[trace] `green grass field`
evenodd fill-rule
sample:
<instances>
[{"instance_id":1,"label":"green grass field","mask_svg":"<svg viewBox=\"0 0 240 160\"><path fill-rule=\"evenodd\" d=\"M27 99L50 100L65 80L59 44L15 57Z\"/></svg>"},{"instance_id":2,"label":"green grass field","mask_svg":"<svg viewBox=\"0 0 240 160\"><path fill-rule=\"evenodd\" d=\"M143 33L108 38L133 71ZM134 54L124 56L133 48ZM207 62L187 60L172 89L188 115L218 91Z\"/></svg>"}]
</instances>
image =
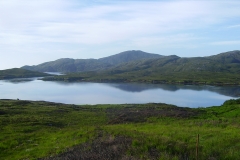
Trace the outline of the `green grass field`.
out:
<instances>
[{"instance_id":1,"label":"green grass field","mask_svg":"<svg viewBox=\"0 0 240 160\"><path fill-rule=\"evenodd\" d=\"M1 159L36 159L40 158L45 159L73 159L75 157L85 159L157 159L167 160L174 159L178 160L189 159L196 159L196 147L197 135L199 134L198 156L199 160L222 160L237 160L240 156L240 99L227 101L221 106L191 109L192 108L183 108L165 104L139 104L107 105L70 105L47 102L34 101L0 100L0 155Z\"/></svg>"}]
</instances>

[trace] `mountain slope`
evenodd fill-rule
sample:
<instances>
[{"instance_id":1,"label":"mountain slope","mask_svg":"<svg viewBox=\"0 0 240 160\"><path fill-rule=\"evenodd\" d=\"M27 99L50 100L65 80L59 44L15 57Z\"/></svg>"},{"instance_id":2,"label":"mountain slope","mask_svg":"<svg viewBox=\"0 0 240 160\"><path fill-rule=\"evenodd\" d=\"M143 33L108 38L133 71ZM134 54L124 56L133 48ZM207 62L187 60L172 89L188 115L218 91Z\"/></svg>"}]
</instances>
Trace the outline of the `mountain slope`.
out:
<instances>
[{"instance_id":1,"label":"mountain slope","mask_svg":"<svg viewBox=\"0 0 240 160\"><path fill-rule=\"evenodd\" d=\"M93 71L107 69L110 67L113 67L122 63L131 62L137 60L146 59L159 58L163 56L156 54L152 54L140 51L133 51L135 50L131 51L122 52L118 54L103 58L97 59L71 59L67 58L59 59L58 60L44 63L34 66L24 66L21 68L25 69L43 72L76 72Z\"/></svg>"},{"instance_id":2,"label":"mountain slope","mask_svg":"<svg viewBox=\"0 0 240 160\"><path fill-rule=\"evenodd\" d=\"M74 59L65 58L61 59L57 59L59 60L44 63L34 66L24 66L21 68L35 71L46 72L78 72L87 71L96 70L109 67L111 66L113 66L105 63L98 62L98 60L94 59Z\"/></svg>"},{"instance_id":3,"label":"mountain slope","mask_svg":"<svg viewBox=\"0 0 240 160\"><path fill-rule=\"evenodd\" d=\"M33 71L31 71L23 69L17 68L12 68L14 69L0 70L0 79L6 79L19 78L23 78L38 77L42 77L49 76L49 74Z\"/></svg>"},{"instance_id":4,"label":"mountain slope","mask_svg":"<svg viewBox=\"0 0 240 160\"><path fill-rule=\"evenodd\" d=\"M121 70L122 72L135 71L139 70L144 71L144 70L148 71L161 72L161 73L166 72L199 72L203 71L212 72L221 72L240 73L240 51L231 51L233 52L228 52L219 54L214 56L204 57L185 58L181 58L177 56L166 56L160 59L152 59L141 61L137 61L117 66L117 67L110 69L113 70Z\"/></svg>"},{"instance_id":5,"label":"mountain slope","mask_svg":"<svg viewBox=\"0 0 240 160\"><path fill-rule=\"evenodd\" d=\"M174 55L170 56L165 56L161 58L147 59L139 60L126 63L122 63L116 66L103 70L95 72L86 72L68 75L55 77L47 80L54 80L89 81L103 81L124 82L122 81L131 82L140 82L163 83L186 83L219 84L240 84L240 51L233 51L229 52L223 53L213 56L205 57L183 58Z\"/></svg>"},{"instance_id":6,"label":"mountain slope","mask_svg":"<svg viewBox=\"0 0 240 160\"><path fill-rule=\"evenodd\" d=\"M235 63L240 63L240 51L234 50L236 51L231 51L223 53L220 53L220 54L207 57L208 58L215 61L221 62L222 64L226 64L230 63L234 64Z\"/></svg>"},{"instance_id":7,"label":"mountain slope","mask_svg":"<svg viewBox=\"0 0 240 160\"><path fill-rule=\"evenodd\" d=\"M98 59L98 61L101 61L103 63L108 63L112 65L118 65L118 64L130 62L138 60L147 59L158 58L163 57L163 56L156 54L152 54L137 50L131 50L133 51L128 51L122 52L118 54L103 58Z\"/></svg>"}]
</instances>

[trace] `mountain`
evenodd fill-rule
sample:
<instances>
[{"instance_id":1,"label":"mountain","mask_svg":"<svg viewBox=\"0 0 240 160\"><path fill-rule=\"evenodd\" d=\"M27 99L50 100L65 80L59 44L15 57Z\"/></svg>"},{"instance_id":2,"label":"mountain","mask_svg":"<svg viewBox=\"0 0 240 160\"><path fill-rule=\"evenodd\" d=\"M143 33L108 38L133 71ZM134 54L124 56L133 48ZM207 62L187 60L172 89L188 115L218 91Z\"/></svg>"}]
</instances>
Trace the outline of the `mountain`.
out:
<instances>
[{"instance_id":1,"label":"mountain","mask_svg":"<svg viewBox=\"0 0 240 160\"><path fill-rule=\"evenodd\" d=\"M118 54L103 58L97 59L71 59L67 58L59 59L58 60L44 63L34 66L23 66L22 68L24 69L43 72L76 72L93 71L102 70L110 68L123 63L146 59L151 59L163 57L162 55L148 53L141 51L131 50L133 51L127 51L119 53Z\"/></svg>"},{"instance_id":2,"label":"mountain","mask_svg":"<svg viewBox=\"0 0 240 160\"><path fill-rule=\"evenodd\" d=\"M119 65L111 69L111 71L117 70L121 70L123 72L142 71L146 70L146 71L158 73L171 72L200 72L204 71L211 72L223 72L236 73L240 73L240 51L230 51L232 52L227 52L212 56L206 57L183 58L174 55L172 56L166 56L162 58L156 59L152 59L141 61L137 61Z\"/></svg>"},{"instance_id":3,"label":"mountain","mask_svg":"<svg viewBox=\"0 0 240 160\"><path fill-rule=\"evenodd\" d=\"M132 61L125 63L121 63L117 66L113 66L104 70L102 70L91 72L74 73L69 75L47 78L44 80L61 80L78 81L82 81L121 82L137 82L160 83L176 83L193 84L191 83L200 84L216 84L220 85L233 84L240 84L240 51L231 51L229 52L221 53L217 55L212 56L204 57L182 58L175 55L167 56L163 56L159 58L145 59L138 60Z\"/></svg>"},{"instance_id":4,"label":"mountain","mask_svg":"<svg viewBox=\"0 0 240 160\"><path fill-rule=\"evenodd\" d=\"M193 82L210 83L214 82L215 83L236 83L240 84L240 51L231 51L212 56L205 57L183 58L174 55L172 56L166 56L162 58L157 59L153 59L138 61L122 64L105 71L98 74L99 75L95 74L91 77L93 80L95 75L95 80L96 79L100 78L103 79L124 79L128 81L145 81L166 82L174 83L177 82L191 83Z\"/></svg>"},{"instance_id":5,"label":"mountain","mask_svg":"<svg viewBox=\"0 0 240 160\"><path fill-rule=\"evenodd\" d=\"M98 59L98 61L101 61L103 63L107 63L113 65L118 65L122 63L132 62L133 61L145 59L151 59L163 57L163 56L158 54L148 53L142 51L136 50L131 50L133 51L128 51L122 52L118 54L103 58Z\"/></svg>"},{"instance_id":6,"label":"mountain","mask_svg":"<svg viewBox=\"0 0 240 160\"><path fill-rule=\"evenodd\" d=\"M121 81L134 82L167 83L181 83L222 84L240 84L240 51L236 50L222 53L212 56L202 57L182 58L175 55L167 56L163 56L155 54L152 54L140 51L128 51L104 58L96 59L67 59L67 58L45 63L35 66L24 66L23 68L31 70L35 70L44 72L48 71L53 72L70 72L72 73L62 76L57 76L44 79L49 80L88 81L104 81L123 82Z\"/></svg>"},{"instance_id":7,"label":"mountain","mask_svg":"<svg viewBox=\"0 0 240 160\"><path fill-rule=\"evenodd\" d=\"M236 50L237 51L231 51L223 53L220 53L220 54L207 57L208 58L212 60L214 60L220 62L224 64L228 64L231 63L233 64L240 63L240 51Z\"/></svg>"},{"instance_id":8,"label":"mountain","mask_svg":"<svg viewBox=\"0 0 240 160\"><path fill-rule=\"evenodd\" d=\"M47 62L34 66L24 66L21 68L34 71L45 72L77 72L90 71L95 70L104 69L108 67L111 67L112 65L104 63L98 62L98 60L94 59L76 59L62 58L64 59L59 59L55 61Z\"/></svg>"},{"instance_id":9,"label":"mountain","mask_svg":"<svg viewBox=\"0 0 240 160\"><path fill-rule=\"evenodd\" d=\"M12 68L14 69L0 70L0 79L5 79L20 78L24 78L37 77L41 77L50 76L49 74L33 71L31 71L23 69L17 68Z\"/></svg>"}]
</instances>

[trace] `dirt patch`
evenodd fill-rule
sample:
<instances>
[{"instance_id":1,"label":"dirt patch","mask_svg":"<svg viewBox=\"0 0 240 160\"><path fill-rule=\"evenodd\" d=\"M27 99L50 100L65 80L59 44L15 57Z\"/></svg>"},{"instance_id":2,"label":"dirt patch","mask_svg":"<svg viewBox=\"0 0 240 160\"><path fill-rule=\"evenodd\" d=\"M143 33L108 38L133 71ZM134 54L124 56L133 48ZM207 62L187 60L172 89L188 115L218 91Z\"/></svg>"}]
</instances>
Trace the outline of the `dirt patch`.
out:
<instances>
[{"instance_id":1,"label":"dirt patch","mask_svg":"<svg viewBox=\"0 0 240 160\"><path fill-rule=\"evenodd\" d=\"M133 160L136 158L129 156L128 157L126 153L127 149L131 146L131 139L123 136L118 136L114 137L109 135L108 136L104 136L104 137L100 136L91 142L85 143L81 145L77 146L74 147L68 150L68 151L54 157L50 157L41 159L42 160L93 160L121 160Z\"/></svg>"},{"instance_id":2,"label":"dirt patch","mask_svg":"<svg viewBox=\"0 0 240 160\"><path fill-rule=\"evenodd\" d=\"M4 111L2 111L0 110L0 115L4 115L8 113Z\"/></svg>"},{"instance_id":3,"label":"dirt patch","mask_svg":"<svg viewBox=\"0 0 240 160\"><path fill-rule=\"evenodd\" d=\"M184 108L173 106L167 106L164 104L146 104L146 106L141 106L139 107L135 105L133 106L129 106L120 108L108 108L106 111L109 118L109 124L131 123L145 122L149 117L168 117L183 118L187 118L199 115L199 111L188 108Z\"/></svg>"}]
</instances>

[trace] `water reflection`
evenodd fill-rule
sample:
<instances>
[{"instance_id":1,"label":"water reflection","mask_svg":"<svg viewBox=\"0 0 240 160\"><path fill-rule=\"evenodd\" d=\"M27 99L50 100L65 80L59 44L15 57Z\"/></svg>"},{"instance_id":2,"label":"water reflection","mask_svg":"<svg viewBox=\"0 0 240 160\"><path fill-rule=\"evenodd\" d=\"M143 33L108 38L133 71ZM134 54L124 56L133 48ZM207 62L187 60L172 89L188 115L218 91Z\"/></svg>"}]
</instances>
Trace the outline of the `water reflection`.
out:
<instances>
[{"instance_id":1,"label":"water reflection","mask_svg":"<svg viewBox=\"0 0 240 160\"><path fill-rule=\"evenodd\" d=\"M117 88L124 91L131 92L142 92L147 90L160 89L173 92L180 90L185 90L204 91L209 91L218 93L222 95L234 97L240 97L240 86L218 86L200 85L181 85L163 84L148 84L130 83L108 83L107 85Z\"/></svg>"},{"instance_id":2,"label":"water reflection","mask_svg":"<svg viewBox=\"0 0 240 160\"><path fill-rule=\"evenodd\" d=\"M35 77L33 78L16 78L12 79L2 80L3 82L7 82L16 84L20 83L24 83L36 80L39 78L42 78L40 77Z\"/></svg>"},{"instance_id":3,"label":"water reflection","mask_svg":"<svg viewBox=\"0 0 240 160\"><path fill-rule=\"evenodd\" d=\"M45 73L53 75L66 75L64 73L58 72L43 72Z\"/></svg>"},{"instance_id":4,"label":"water reflection","mask_svg":"<svg viewBox=\"0 0 240 160\"><path fill-rule=\"evenodd\" d=\"M219 86L189 85L178 85L156 84L123 83L100 83L78 82L71 83L69 82L52 82L39 80L37 78L28 79L0 80L0 87L0 99L11 99L40 100L72 104L112 104L135 103L163 103L172 104L183 107L206 107L216 105L221 105L225 100L240 97L240 86L231 86L223 87Z\"/></svg>"}]
</instances>

